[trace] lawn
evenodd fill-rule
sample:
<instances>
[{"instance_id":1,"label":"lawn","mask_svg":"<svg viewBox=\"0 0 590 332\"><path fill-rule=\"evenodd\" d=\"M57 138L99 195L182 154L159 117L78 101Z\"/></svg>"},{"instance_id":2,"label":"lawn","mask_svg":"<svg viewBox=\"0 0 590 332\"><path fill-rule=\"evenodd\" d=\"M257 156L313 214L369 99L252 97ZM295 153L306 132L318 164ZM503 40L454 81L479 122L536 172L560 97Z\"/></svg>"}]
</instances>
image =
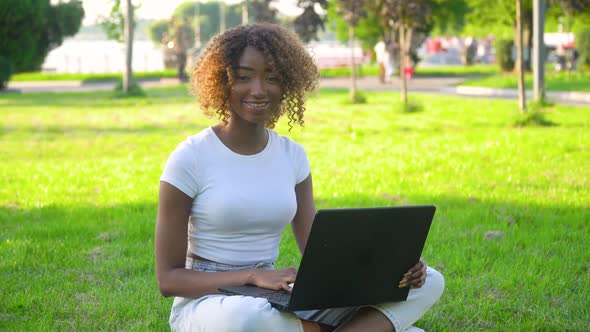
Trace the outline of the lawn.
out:
<instances>
[{"instance_id":1,"label":"lawn","mask_svg":"<svg viewBox=\"0 0 590 332\"><path fill-rule=\"evenodd\" d=\"M457 65L418 66L415 73L415 77L465 77L465 81L460 85L496 88L517 89L517 78L515 73L500 73L498 66L493 64L476 64L471 66ZM31 81L74 81L91 82L112 81L121 80L121 73L42 73L33 72L16 74L11 77L12 82ZM590 74L582 72L562 73L555 73L550 65L546 65L545 84L546 91L575 91L590 92ZM136 78L142 80L158 80L164 78L172 78L176 77L175 69L156 72L134 72ZM350 68L344 67L337 68L325 68L320 70L320 76L323 78L350 77ZM357 73L358 77L378 76L378 67L374 64L367 64L359 67ZM532 74L528 73L525 78L526 89L532 89L533 85Z\"/></svg>"},{"instance_id":2,"label":"lawn","mask_svg":"<svg viewBox=\"0 0 590 332\"><path fill-rule=\"evenodd\" d=\"M71 81L94 82L109 81L120 80L122 76L122 73L51 73L29 72L15 74L11 77L11 81ZM171 78L176 77L176 70L168 69L163 71L147 72L134 72L135 78L148 80L152 79Z\"/></svg>"},{"instance_id":3,"label":"lawn","mask_svg":"<svg viewBox=\"0 0 590 332\"><path fill-rule=\"evenodd\" d=\"M317 207L321 208L433 204L438 208L424 253L425 261L445 274L447 287L441 301L415 325L430 331L590 331L590 108L554 106L544 112L545 126L516 127L517 106L515 101L462 98L422 94L410 94L424 106L421 112L401 113L393 109L400 95L383 92L367 92L368 105L345 105L346 90L323 90L309 100L305 129L295 128L289 133L285 122L276 127L306 147L312 167ZM120 330L125 331L166 330L171 300L160 296L154 279L153 250L158 180L167 156L182 139L216 122L200 115L185 87L147 89L147 98L116 99L108 92L95 93L0 95L0 225L0 331ZM293 239L287 231L281 244L280 266L297 265L299 258Z\"/></svg>"},{"instance_id":4,"label":"lawn","mask_svg":"<svg viewBox=\"0 0 590 332\"><path fill-rule=\"evenodd\" d=\"M70 80L75 81L91 82L110 81L121 79L121 73L51 73L27 72L15 74L11 77L11 81L66 81ZM439 65L429 67L419 66L416 71L416 75L429 77L436 76L462 76L485 75L497 74L500 71L496 65L475 65L471 66L453 65ZM176 70L169 69L164 71L150 72L134 72L135 77L139 79L155 79L176 77ZM344 67L338 67L334 68L324 68L320 70L320 75L325 78L340 77L346 77L350 76L350 68ZM377 76L379 71L376 64L365 64L359 67L357 74L360 76Z\"/></svg>"},{"instance_id":5,"label":"lawn","mask_svg":"<svg viewBox=\"0 0 590 332\"><path fill-rule=\"evenodd\" d=\"M590 92L590 73L586 72L576 71L570 73L564 72L557 73L551 70L546 70L545 75L545 87L546 91L573 91ZM474 78L460 84L462 85L494 88L515 89L518 87L517 75L513 73L500 73L493 75L488 75ZM525 75L525 83L526 89L533 89L533 76L530 72Z\"/></svg>"}]
</instances>

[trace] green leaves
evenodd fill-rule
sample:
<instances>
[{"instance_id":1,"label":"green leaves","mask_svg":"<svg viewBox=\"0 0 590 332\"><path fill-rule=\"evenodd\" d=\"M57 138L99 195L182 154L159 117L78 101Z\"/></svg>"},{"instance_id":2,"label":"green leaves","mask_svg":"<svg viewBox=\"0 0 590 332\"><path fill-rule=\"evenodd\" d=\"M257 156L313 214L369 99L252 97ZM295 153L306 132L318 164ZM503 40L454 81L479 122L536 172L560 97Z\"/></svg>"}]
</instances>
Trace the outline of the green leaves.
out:
<instances>
[{"instance_id":1,"label":"green leaves","mask_svg":"<svg viewBox=\"0 0 590 332\"><path fill-rule=\"evenodd\" d=\"M356 26L358 25L360 19L367 17L367 12L365 7L367 6L367 0L338 0L336 3L336 10L343 18L349 25Z\"/></svg>"},{"instance_id":2,"label":"green leaves","mask_svg":"<svg viewBox=\"0 0 590 332\"><path fill-rule=\"evenodd\" d=\"M3 56L11 62L15 72L32 71L38 70L50 50L60 45L65 37L75 35L79 29L84 13L80 0L60 3L51 5L49 0L2 0L0 4L0 56Z\"/></svg>"}]
</instances>

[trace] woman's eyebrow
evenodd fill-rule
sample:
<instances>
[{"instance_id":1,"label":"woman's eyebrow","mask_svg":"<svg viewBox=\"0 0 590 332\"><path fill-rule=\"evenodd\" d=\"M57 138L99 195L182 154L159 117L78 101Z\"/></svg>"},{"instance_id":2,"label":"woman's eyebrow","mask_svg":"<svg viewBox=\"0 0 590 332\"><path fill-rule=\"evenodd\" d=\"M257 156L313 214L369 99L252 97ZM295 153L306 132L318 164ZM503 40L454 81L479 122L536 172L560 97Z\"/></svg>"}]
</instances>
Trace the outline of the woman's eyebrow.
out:
<instances>
[{"instance_id":1,"label":"woman's eyebrow","mask_svg":"<svg viewBox=\"0 0 590 332\"><path fill-rule=\"evenodd\" d=\"M251 67L241 65L237 65L239 66L235 67L235 70L240 70L255 71L255 69ZM274 69L271 67L267 67L266 69L265 67L265 72L274 72Z\"/></svg>"},{"instance_id":2,"label":"woman's eyebrow","mask_svg":"<svg viewBox=\"0 0 590 332\"><path fill-rule=\"evenodd\" d=\"M246 66L239 65L234 69L239 70L243 70L254 71L254 68Z\"/></svg>"}]
</instances>

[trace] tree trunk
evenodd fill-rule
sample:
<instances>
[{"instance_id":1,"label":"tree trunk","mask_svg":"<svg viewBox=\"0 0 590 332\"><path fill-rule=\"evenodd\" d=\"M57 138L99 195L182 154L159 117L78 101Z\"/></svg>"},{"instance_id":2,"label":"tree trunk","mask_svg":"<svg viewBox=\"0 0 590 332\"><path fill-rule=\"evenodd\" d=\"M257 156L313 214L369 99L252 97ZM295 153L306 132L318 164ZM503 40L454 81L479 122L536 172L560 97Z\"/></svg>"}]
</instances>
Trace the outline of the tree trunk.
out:
<instances>
[{"instance_id":1,"label":"tree trunk","mask_svg":"<svg viewBox=\"0 0 590 332\"><path fill-rule=\"evenodd\" d=\"M220 3L219 1L219 29L220 29L219 33L222 33L224 30L225 32L226 24L226 12L225 3L221 1Z\"/></svg>"},{"instance_id":2,"label":"tree trunk","mask_svg":"<svg viewBox=\"0 0 590 332\"><path fill-rule=\"evenodd\" d=\"M517 43L517 61L518 87L518 94L519 108L522 113L526 112L526 99L524 81L524 72L525 70L523 62L523 34L522 21L523 17L522 12L522 5L521 0L516 0L516 25L517 33L516 37Z\"/></svg>"},{"instance_id":3,"label":"tree trunk","mask_svg":"<svg viewBox=\"0 0 590 332\"><path fill-rule=\"evenodd\" d=\"M357 94L356 89L356 68L354 56L354 38L355 36L354 31L354 27L351 25L349 25L349 43L350 47L351 73L351 84L350 93L351 101L352 103L356 103L357 96L355 95Z\"/></svg>"},{"instance_id":4,"label":"tree trunk","mask_svg":"<svg viewBox=\"0 0 590 332\"><path fill-rule=\"evenodd\" d=\"M244 0L241 7L242 7L242 25L247 25L249 21L248 18L248 0Z\"/></svg>"},{"instance_id":5,"label":"tree trunk","mask_svg":"<svg viewBox=\"0 0 590 332\"><path fill-rule=\"evenodd\" d=\"M566 34L571 32L571 28L572 20L569 11L565 11L565 30ZM570 52L566 52L566 62L565 60L566 66L566 71L568 79L569 79L570 73L572 68L571 67L571 61L572 61ZM569 41L569 36L568 38L568 43Z\"/></svg>"},{"instance_id":6,"label":"tree trunk","mask_svg":"<svg viewBox=\"0 0 590 332\"><path fill-rule=\"evenodd\" d=\"M133 8L131 0L126 0L125 17L125 22L124 33L126 54L125 55L125 66L123 80L123 92L127 94L130 90L133 83L132 66L133 42Z\"/></svg>"},{"instance_id":7,"label":"tree trunk","mask_svg":"<svg viewBox=\"0 0 590 332\"><path fill-rule=\"evenodd\" d=\"M533 3L533 22L534 20L533 29L533 58L533 81L534 101L541 102L544 100L545 96L544 80L545 72L544 66L545 62L544 29L545 23L545 2L542 0L535 0Z\"/></svg>"},{"instance_id":8,"label":"tree trunk","mask_svg":"<svg viewBox=\"0 0 590 332\"><path fill-rule=\"evenodd\" d=\"M201 42L200 21L200 0L197 0L195 6L195 48L200 50L201 46Z\"/></svg>"},{"instance_id":9,"label":"tree trunk","mask_svg":"<svg viewBox=\"0 0 590 332\"><path fill-rule=\"evenodd\" d=\"M399 27L399 36L400 58L400 68L399 72L402 85L401 88L401 96L404 107L406 107L408 103L407 92L407 82L405 73L406 63L406 43L405 28L402 23Z\"/></svg>"}]
</instances>

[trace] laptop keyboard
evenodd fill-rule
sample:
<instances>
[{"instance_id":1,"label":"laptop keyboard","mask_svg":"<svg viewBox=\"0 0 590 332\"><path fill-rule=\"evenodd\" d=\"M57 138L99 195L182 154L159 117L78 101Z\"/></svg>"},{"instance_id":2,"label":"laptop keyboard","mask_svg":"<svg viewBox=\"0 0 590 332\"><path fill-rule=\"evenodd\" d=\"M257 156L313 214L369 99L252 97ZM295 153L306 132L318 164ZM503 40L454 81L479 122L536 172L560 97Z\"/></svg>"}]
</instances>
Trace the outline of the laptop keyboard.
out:
<instances>
[{"instance_id":1,"label":"laptop keyboard","mask_svg":"<svg viewBox=\"0 0 590 332\"><path fill-rule=\"evenodd\" d=\"M287 291L283 290L280 291L264 292L257 294L258 297L262 297L277 302L285 302L285 303L289 302L289 300L291 293Z\"/></svg>"}]
</instances>

